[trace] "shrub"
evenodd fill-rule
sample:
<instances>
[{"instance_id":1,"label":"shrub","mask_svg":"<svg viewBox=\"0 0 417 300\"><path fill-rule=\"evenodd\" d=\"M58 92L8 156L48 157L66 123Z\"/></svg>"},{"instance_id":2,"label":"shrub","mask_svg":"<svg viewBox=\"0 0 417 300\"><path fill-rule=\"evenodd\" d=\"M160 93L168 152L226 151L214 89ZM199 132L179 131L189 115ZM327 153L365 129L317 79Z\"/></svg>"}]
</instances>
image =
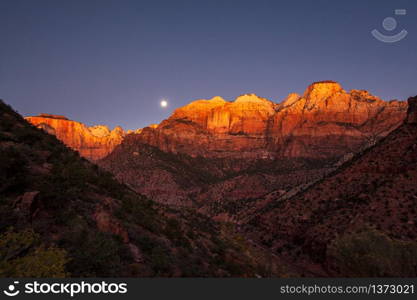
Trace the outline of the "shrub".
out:
<instances>
[{"instance_id":1,"label":"shrub","mask_svg":"<svg viewBox=\"0 0 417 300\"><path fill-rule=\"evenodd\" d=\"M413 241L412 242L393 239L381 232L371 228L366 228L361 231L345 235L333 241L328 250L328 256L332 258L335 262L337 267L342 275L352 277L413 277L417 276L417 242Z\"/></svg>"},{"instance_id":2,"label":"shrub","mask_svg":"<svg viewBox=\"0 0 417 300\"><path fill-rule=\"evenodd\" d=\"M171 268L172 262L172 260L169 254L171 252L167 248L161 245L158 245L158 246L152 249L152 252L150 257L151 261L152 268L155 273L154 275L157 276L162 276L169 272Z\"/></svg>"},{"instance_id":3,"label":"shrub","mask_svg":"<svg viewBox=\"0 0 417 300\"><path fill-rule=\"evenodd\" d=\"M62 243L62 247L66 249L70 255L70 261L68 264L68 269L74 277L101 277L118 276L122 270L122 265L120 255L123 251L122 243L111 235L93 230L92 229L80 228L81 229L66 234L63 238Z\"/></svg>"},{"instance_id":4,"label":"shrub","mask_svg":"<svg viewBox=\"0 0 417 300\"><path fill-rule=\"evenodd\" d=\"M14 232L11 228L0 236L0 277L47 277L60 278L68 276L65 270L65 266L68 260L66 251L55 247L46 247L39 244L39 236L30 230Z\"/></svg>"}]
</instances>

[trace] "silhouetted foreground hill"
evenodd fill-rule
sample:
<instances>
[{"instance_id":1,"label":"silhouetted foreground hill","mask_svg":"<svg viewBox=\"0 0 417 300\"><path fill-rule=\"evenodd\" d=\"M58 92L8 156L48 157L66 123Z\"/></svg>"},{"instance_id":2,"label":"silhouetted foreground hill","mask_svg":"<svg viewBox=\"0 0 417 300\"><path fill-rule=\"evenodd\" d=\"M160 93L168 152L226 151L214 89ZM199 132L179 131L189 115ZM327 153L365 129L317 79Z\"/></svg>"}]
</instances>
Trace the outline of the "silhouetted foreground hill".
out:
<instances>
[{"instance_id":1,"label":"silhouetted foreground hill","mask_svg":"<svg viewBox=\"0 0 417 300\"><path fill-rule=\"evenodd\" d=\"M200 276L204 277L231 276L263 276L280 275L272 258L265 261L266 254L254 249L241 237L234 234L232 229L226 226L219 226L207 218L188 210L179 211L163 207L132 191L115 180L111 174L82 158L51 135L31 125L0 100L0 277L55 277L74 276L78 277L103 276Z\"/></svg>"}]
</instances>

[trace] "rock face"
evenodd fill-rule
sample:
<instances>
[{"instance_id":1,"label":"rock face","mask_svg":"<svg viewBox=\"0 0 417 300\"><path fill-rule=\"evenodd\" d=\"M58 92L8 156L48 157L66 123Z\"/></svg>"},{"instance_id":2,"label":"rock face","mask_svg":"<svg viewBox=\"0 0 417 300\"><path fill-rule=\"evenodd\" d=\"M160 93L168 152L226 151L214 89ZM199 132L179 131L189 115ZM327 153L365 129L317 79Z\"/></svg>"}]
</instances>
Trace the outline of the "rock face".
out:
<instances>
[{"instance_id":1,"label":"rock face","mask_svg":"<svg viewBox=\"0 0 417 300\"><path fill-rule=\"evenodd\" d=\"M335 159L349 152L355 152L366 143L372 142L386 135L401 124L406 114L407 106L406 102L394 101L386 102L362 90L344 91L338 83L330 81L325 81L311 84L302 95L290 94L282 103L278 104L252 94L243 95L230 102L220 97L215 97L209 100L198 100L178 109L167 119L157 125L152 125L146 128L124 132L119 126L111 131L105 126L86 127L84 124L72 121L62 116L43 114L37 117L27 117L28 121L50 133L55 135L67 145L76 150L83 156L91 160L97 160L105 157L121 142L126 134L138 134L141 142L156 147L165 152L182 153L195 157L215 158L266 159L286 158Z\"/></svg>"},{"instance_id":2,"label":"rock face","mask_svg":"<svg viewBox=\"0 0 417 300\"><path fill-rule=\"evenodd\" d=\"M54 135L69 147L79 152L81 156L93 161L100 159L108 155L115 147L121 143L125 134L121 127L117 127L111 131L108 127L100 125L91 127L88 127L81 123L69 120L66 117L46 114L42 114L39 116L26 118L27 121L49 133Z\"/></svg>"},{"instance_id":3,"label":"rock face","mask_svg":"<svg viewBox=\"0 0 417 300\"><path fill-rule=\"evenodd\" d=\"M108 156L99 162L101 166L115 174L118 179L128 184L137 191L159 202L172 205L198 206L200 211L211 216L239 215L239 222L251 213L244 213L252 206L256 206L254 200L278 190L287 195L298 191L332 171L359 151L368 147L400 125L406 116L407 103L398 101L385 102L365 91L353 90L348 93L336 82L316 82L306 89L304 95L290 94L282 103L278 104L252 94L240 96L234 102L229 102L220 97L215 97L209 100L198 100L176 110L173 115L154 128L145 128L136 134L131 134Z\"/></svg>"},{"instance_id":4,"label":"rock face","mask_svg":"<svg viewBox=\"0 0 417 300\"><path fill-rule=\"evenodd\" d=\"M148 128L144 129L141 134L144 142L157 147L163 151L177 153L186 153L193 156L214 157L225 157L232 156L249 157L267 155L267 143L265 136L269 129L269 121L275 112L276 104L252 94L238 97L234 102L228 102L220 97L215 97L210 100L199 100L176 110L170 118L164 121L156 129Z\"/></svg>"},{"instance_id":5,"label":"rock face","mask_svg":"<svg viewBox=\"0 0 417 300\"><path fill-rule=\"evenodd\" d=\"M315 83L308 87L303 96L291 94L280 105L252 94L240 96L233 102L226 101L220 97L215 97L209 100L199 100L176 110L171 117L164 121L156 128L146 128L141 133L143 142L167 152L188 154L192 156L215 157L235 157L261 159L282 157L291 158L321 158L338 157L349 151L355 151L366 141L373 140L386 135L401 124L406 114L407 104L399 101L385 102L365 91L353 90L348 93L337 83L329 81Z\"/></svg>"},{"instance_id":6,"label":"rock face","mask_svg":"<svg viewBox=\"0 0 417 300\"><path fill-rule=\"evenodd\" d=\"M307 88L303 95L290 94L282 103L278 104L252 94L242 95L232 102L216 97L209 100L198 100L176 110L170 117L159 124L125 134L121 129L110 130L103 126L86 127L82 124L68 120L64 117L47 115L29 118L30 122L55 135L69 146L77 150L84 156L92 160L97 160L101 166L115 174L117 178L137 191L159 202L176 206L198 206L202 212L212 216L241 214L245 219L248 214L239 212L248 209L251 201L280 189L285 194L292 193L321 178L355 153L371 145L400 125L406 116L407 103L398 101L386 102L364 91L354 90L347 92L335 81L315 82Z\"/></svg>"}]
</instances>

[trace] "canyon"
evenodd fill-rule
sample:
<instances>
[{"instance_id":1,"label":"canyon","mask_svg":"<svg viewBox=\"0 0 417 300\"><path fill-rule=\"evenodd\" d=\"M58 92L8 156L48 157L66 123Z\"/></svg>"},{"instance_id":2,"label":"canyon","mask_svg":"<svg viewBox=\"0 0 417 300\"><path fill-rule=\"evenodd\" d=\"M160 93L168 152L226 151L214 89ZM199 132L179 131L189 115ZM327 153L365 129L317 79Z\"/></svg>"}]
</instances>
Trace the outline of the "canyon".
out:
<instances>
[{"instance_id":1,"label":"canyon","mask_svg":"<svg viewBox=\"0 0 417 300\"><path fill-rule=\"evenodd\" d=\"M178 109L167 119L156 125L126 132L119 128L111 130L104 126L89 127L59 115L43 115L25 118L32 126L6 107L2 107L0 143L3 152L2 169L3 183L0 187L7 201L3 203L2 219L9 223L32 224L45 240L56 240L78 261L83 258L77 255L71 224L83 218L88 222L77 224L90 232L85 244L95 240L94 235L108 241L102 234L117 236L118 249L129 254L117 265L131 276L181 276L189 274L200 276L254 276L260 272L265 276L346 276L350 277L415 276L417 246L416 207L417 191L415 187L416 169L417 97L402 101L384 101L362 90L344 91L338 83L327 81L311 84L303 95L291 94L279 104L251 94L241 96L231 103L217 96L210 100L198 100ZM74 275L88 274L83 265L69 265ZM110 275L120 271L103 265L95 274ZM150 240L166 254L155 254L147 245ZM161 259L160 255L171 257L168 265L154 265ZM211 260L219 255L230 265L224 266ZM201 245L206 254L210 260L198 260ZM246 256L240 257L234 249L245 249ZM193 260L182 261L182 253L188 253ZM204 269L204 275L200 273L189 265ZM219 248L225 241L229 250ZM80 159L71 148L88 160Z\"/></svg>"},{"instance_id":2,"label":"canyon","mask_svg":"<svg viewBox=\"0 0 417 300\"><path fill-rule=\"evenodd\" d=\"M354 90L347 92L337 82L325 81L311 84L302 95L290 94L282 103L276 103L252 94L243 95L230 102L218 96L208 100L198 100L175 110L171 116L159 124L128 132L117 128L111 131L102 126L89 128L80 123L53 117L26 117L29 122L55 135L67 145L114 174L119 180L138 192L158 202L171 205L193 207L215 219L239 222L246 218L255 205L253 201L271 193L290 195L321 178L359 151L371 146L400 125L406 116L407 103L402 101L384 101L366 91Z\"/></svg>"}]
</instances>

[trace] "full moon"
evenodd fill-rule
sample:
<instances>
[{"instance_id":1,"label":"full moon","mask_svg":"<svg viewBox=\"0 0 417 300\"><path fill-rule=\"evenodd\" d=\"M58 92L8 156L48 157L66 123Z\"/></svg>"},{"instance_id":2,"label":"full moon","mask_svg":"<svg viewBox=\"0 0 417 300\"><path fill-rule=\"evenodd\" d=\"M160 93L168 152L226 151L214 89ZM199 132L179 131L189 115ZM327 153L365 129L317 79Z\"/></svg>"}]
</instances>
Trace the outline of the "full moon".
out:
<instances>
[{"instance_id":1,"label":"full moon","mask_svg":"<svg viewBox=\"0 0 417 300\"><path fill-rule=\"evenodd\" d=\"M168 102L166 100L162 100L160 103L160 105L163 109L164 108L168 106Z\"/></svg>"}]
</instances>

